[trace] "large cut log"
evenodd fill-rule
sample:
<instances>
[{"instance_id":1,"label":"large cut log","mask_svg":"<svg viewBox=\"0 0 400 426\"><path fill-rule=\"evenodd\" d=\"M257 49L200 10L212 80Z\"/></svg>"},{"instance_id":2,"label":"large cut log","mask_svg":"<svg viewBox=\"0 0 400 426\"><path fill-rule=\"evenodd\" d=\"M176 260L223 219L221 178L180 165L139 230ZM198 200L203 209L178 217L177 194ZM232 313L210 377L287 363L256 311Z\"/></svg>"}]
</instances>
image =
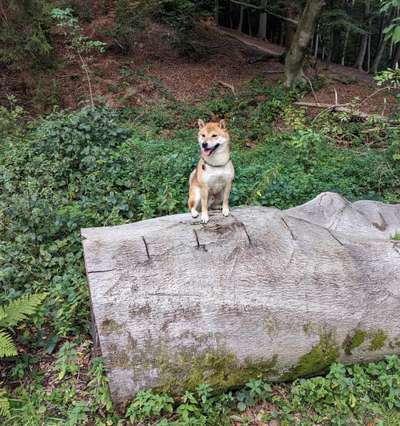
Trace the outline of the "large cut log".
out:
<instances>
[{"instance_id":1,"label":"large cut log","mask_svg":"<svg viewBox=\"0 0 400 426\"><path fill-rule=\"evenodd\" d=\"M108 371L113 399L117 404L130 398L141 389L153 388L178 393L204 382L221 389L239 386L259 374L268 380L285 380L319 373L336 360L347 363L380 359L387 354L400 353L400 242L394 237L400 229L400 206L370 201L349 202L335 193L324 193L304 205L283 211L274 208L250 207L235 209L230 217L224 219L218 211L207 225L202 225L185 213L126 225L82 230L85 259L94 316L102 352Z\"/></svg>"}]
</instances>

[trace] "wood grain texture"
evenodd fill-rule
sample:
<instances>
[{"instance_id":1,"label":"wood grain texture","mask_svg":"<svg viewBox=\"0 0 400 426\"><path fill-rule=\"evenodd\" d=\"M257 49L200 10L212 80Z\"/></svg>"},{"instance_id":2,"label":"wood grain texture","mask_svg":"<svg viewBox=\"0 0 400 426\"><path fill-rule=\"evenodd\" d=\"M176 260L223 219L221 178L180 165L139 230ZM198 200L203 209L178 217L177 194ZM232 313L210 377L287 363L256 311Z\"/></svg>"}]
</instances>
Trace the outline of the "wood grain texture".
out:
<instances>
[{"instance_id":1,"label":"wood grain texture","mask_svg":"<svg viewBox=\"0 0 400 426\"><path fill-rule=\"evenodd\" d=\"M380 359L386 354L400 353L400 241L390 239L400 228L400 205L390 205L369 201L351 203L335 193L323 193L307 204L284 211L273 208L251 207L235 209L231 217L225 218L219 212L212 216L208 225L202 225L185 213L120 226L82 229L82 237L92 305L102 353L107 367L113 399L117 404L125 401L142 389L153 388L179 393L204 381L222 389L241 384L259 372L268 380L278 380L319 373L335 359L347 363Z\"/></svg>"}]
</instances>

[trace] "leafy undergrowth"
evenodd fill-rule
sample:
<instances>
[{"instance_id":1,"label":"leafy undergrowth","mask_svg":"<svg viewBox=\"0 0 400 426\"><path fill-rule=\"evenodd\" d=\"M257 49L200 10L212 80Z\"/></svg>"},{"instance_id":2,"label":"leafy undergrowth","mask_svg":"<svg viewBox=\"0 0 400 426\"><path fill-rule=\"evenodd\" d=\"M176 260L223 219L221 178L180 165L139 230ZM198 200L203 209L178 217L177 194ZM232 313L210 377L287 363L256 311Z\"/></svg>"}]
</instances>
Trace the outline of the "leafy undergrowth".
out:
<instances>
[{"instance_id":1,"label":"leafy undergrowth","mask_svg":"<svg viewBox=\"0 0 400 426\"><path fill-rule=\"evenodd\" d=\"M323 114L312 122L291 102L302 93L288 92L279 87L265 88L261 79L250 83L238 97L210 95L210 102L193 107L170 99L142 110L117 111L105 107L85 108L76 112L58 112L36 121L24 123L22 109L0 110L0 287L0 305L27 293L44 292L49 295L29 326L17 330L17 341L22 349L19 358L5 361L0 374L11 400L11 417L8 424L124 424L127 420L113 412L108 396L103 366L97 358L90 362L89 349L90 313L79 228L118 224L185 211L188 175L199 157L193 124L197 118L224 117L228 119L233 141L233 159L237 173L231 198L231 205L256 204L286 208L303 203L323 191L337 191L352 200L361 198L400 203L400 151L398 131L382 124L353 122L350 116ZM236 420L230 416L260 400L267 401L267 416L276 416L291 424L301 418L304 425L334 422L333 410L339 413L337 422L384 415L386 409L395 409L399 398L398 359L392 357L381 363L347 369L334 365L328 377L296 382L289 386L271 387L256 380L237 393L214 396L206 385L179 400L142 392L128 409L127 416L131 421L152 424L158 420L145 420L145 416L167 415L162 424L175 421L179 424L246 424L246 413ZM362 132L375 125L373 135Z\"/></svg>"},{"instance_id":2,"label":"leafy undergrowth","mask_svg":"<svg viewBox=\"0 0 400 426\"><path fill-rule=\"evenodd\" d=\"M400 357L390 356L380 362L346 367L341 364L333 364L326 376L299 380L287 385L271 385L258 378L250 381L242 389L215 395L209 385L204 384L178 398L163 394L155 394L150 391L143 391L120 413L113 410L101 358L94 358L89 364L90 346L88 340L79 345L73 342L66 342L58 352L55 363L48 372L35 370L34 380L16 388L11 401L11 416L4 420L4 425L80 425L85 424L108 425L175 425L179 426L268 425L273 420L282 426L301 425L372 425L397 426L400 421ZM12 371L13 375L23 374L21 360Z\"/></svg>"}]
</instances>

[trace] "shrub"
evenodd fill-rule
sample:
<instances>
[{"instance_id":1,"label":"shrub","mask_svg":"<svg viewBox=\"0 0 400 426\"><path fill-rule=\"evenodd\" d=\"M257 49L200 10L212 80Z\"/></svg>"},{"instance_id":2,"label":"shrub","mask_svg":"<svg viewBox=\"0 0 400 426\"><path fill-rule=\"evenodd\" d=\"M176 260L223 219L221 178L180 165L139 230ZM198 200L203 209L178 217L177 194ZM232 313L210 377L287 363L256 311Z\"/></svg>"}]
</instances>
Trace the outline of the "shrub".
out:
<instances>
[{"instance_id":1,"label":"shrub","mask_svg":"<svg viewBox=\"0 0 400 426\"><path fill-rule=\"evenodd\" d=\"M3 12L0 16L0 62L14 69L24 69L45 64L51 59L52 45L50 38L50 16L46 0L12 0L3 4Z\"/></svg>"}]
</instances>

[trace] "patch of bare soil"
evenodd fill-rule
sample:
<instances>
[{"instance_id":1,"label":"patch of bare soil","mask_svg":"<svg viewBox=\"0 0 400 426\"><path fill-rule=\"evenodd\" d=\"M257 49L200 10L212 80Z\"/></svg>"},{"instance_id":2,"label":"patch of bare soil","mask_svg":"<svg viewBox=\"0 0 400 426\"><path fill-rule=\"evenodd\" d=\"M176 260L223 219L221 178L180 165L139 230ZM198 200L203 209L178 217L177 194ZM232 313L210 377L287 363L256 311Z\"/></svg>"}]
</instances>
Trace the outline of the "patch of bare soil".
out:
<instances>
[{"instance_id":1,"label":"patch of bare soil","mask_svg":"<svg viewBox=\"0 0 400 426\"><path fill-rule=\"evenodd\" d=\"M398 106L398 102L395 97L396 92L377 87L371 75L364 71L360 71L356 69L335 64L332 64L328 67L322 68L317 71L318 75L327 79L328 83L314 93L310 93L304 97L303 101L308 102L334 105L337 104L356 104L360 111L371 114L387 115L395 113ZM310 114L315 115L322 110L310 109ZM310 72L310 76L315 73Z\"/></svg>"}]
</instances>

